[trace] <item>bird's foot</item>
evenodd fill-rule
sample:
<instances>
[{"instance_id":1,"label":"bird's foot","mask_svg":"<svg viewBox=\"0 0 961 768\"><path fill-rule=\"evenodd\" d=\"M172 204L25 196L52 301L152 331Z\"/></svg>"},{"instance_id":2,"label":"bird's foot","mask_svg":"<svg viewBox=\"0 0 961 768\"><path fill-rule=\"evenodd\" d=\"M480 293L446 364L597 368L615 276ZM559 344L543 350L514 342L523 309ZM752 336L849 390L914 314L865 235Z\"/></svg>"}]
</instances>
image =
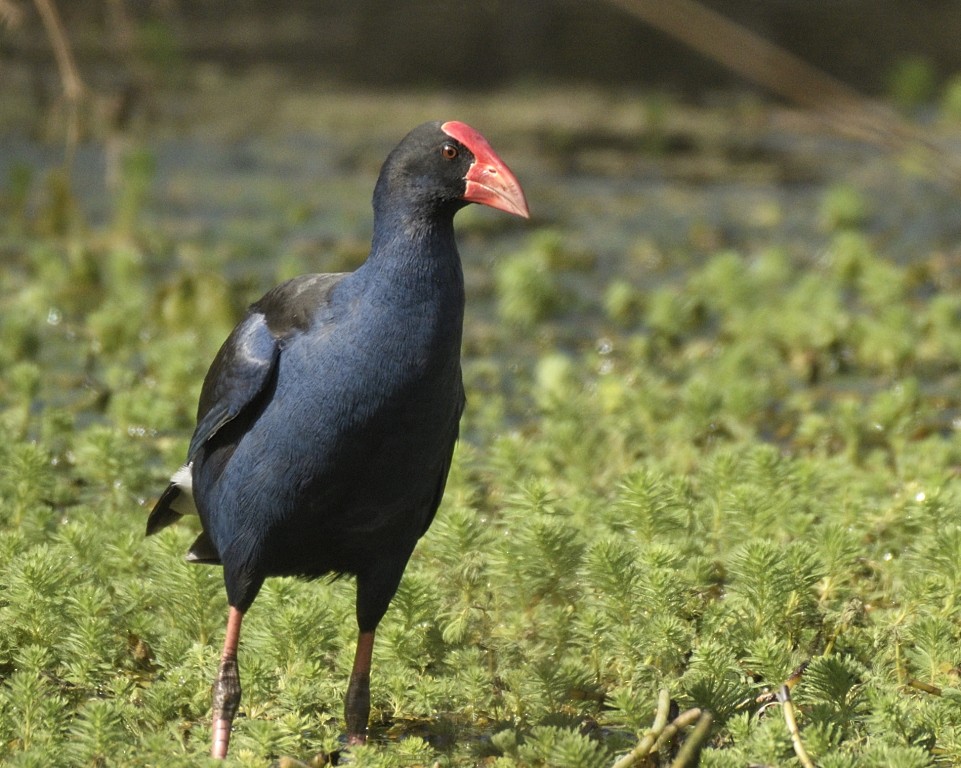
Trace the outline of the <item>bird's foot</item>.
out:
<instances>
[{"instance_id":1,"label":"bird's foot","mask_svg":"<svg viewBox=\"0 0 961 768\"><path fill-rule=\"evenodd\" d=\"M348 734L347 739L347 746L349 747L362 746L366 744L367 737L366 733L358 733L356 734Z\"/></svg>"},{"instance_id":2,"label":"bird's foot","mask_svg":"<svg viewBox=\"0 0 961 768\"><path fill-rule=\"evenodd\" d=\"M213 688L212 757L222 759L226 757L228 749L232 723L238 709L241 696L239 670L236 658L225 658L221 662Z\"/></svg>"}]
</instances>

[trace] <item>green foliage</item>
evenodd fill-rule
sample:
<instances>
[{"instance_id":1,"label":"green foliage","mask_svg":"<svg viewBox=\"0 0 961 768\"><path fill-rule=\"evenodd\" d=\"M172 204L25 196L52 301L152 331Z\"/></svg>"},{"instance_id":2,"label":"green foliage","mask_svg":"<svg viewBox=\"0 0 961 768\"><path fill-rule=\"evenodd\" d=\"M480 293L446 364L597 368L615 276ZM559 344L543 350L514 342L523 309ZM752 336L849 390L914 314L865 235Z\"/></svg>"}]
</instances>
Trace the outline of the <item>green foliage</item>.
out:
<instances>
[{"instance_id":1,"label":"green foliage","mask_svg":"<svg viewBox=\"0 0 961 768\"><path fill-rule=\"evenodd\" d=\"M934 65L927 59L916 55L899 59L892 68L888 76L888 94L897 104L904 108L917 107L929 101L934 94L936 81L936 73Z\"/></svg>"},{"instance_id":2,"label":"green foliage","mask_svg":"<svg viewBox=\"0 0 961 768\"><path fill-rule=\"evenodd\" d=\"M682 705L710 708L715 727L702 755L704 766L789 765L796 759L780 709L765 698L807 662L792 691L804 744L819 766L928 765L961 761L957 649L961 643L961 550L957 374L961 343L961 285L941 254L919 255L911 266L891 258L862 229L871 212L864 192L847 185L822 197L824 248L817 260L797 260L775 241L752 252L724 251L700 264L678 253L683 270L648 285L631 277L602 275L603 294L582 287L597 264L554 231L537 233L495 262L489 307L480 296L466 329L465 366L469 404L443 506L417 551L377 636L372 685L372 744L351 751L356 766L465 765L607 766L649 727L660 687ZM182 562L198 525L189 519L144 542L145 510L184 455L203 372L240 310L265 285L244 266L226 270L241 246L164 241L137 216L153 169L147 154L129 166L129 236L118 242L45 238L14 243L0 308L0 763L14 765L203 765L208 745L210 691L227 609L220 572ZM241 646L242 716L237 720L231 762L250 766L341 749L343 700L355 635L352 583L268 581L246 621ZM71 231L70 208L63 199L50 214L49 231ZM904 685L911 679L942 689L939 697ZM332 248L354 259L355 241ZM16 187L4 210L21 208Z\"/></svg>"},{"instance_id":3,"label":"green foliage","mask_svg":"<svg viewBox=\"0 0 961 768\"><path fill-rule=\"evenodd\" d=\"M941 111L944 117L954 123L961 122L961 74L954 74L947 82L944 87L941 102Z\"/></svg>"},{"instance_id":4,"label":"green foliage","mask_svg":"<svg viewBox=\"0 0 961 768\"><path fill-rule=\"evenodd\" d=\"M609 319L617 325L626 327L637 321L641 316L642 302L640 292L628 282L622 279L616 279L609 284L605 290L603 300L605 310Z\"/></svg>"},{"instance_id":5,"label":"green foliage","mask_svg":"<svg viewBox=\"0 0 961 768\"><path fill-rule=\"evenodd\" d=\"M822 200L821 209L821 217L825 227L831 230L855 229L864 224L867 217L866 203L860 192L852 186L842 184L829 189Z\"/></svg>"},{"instance_id":6,"label":"green foliage","mask_svg":"<svg viewBox=\"0 0 961 768\"><path fill-rule=\"evenodd\" d=\"M527 249L506 257L498 262L495 269L495 279L499 314L507 322L525 329L548 317L558 309L564 297L555 272L566 264L566 255L563 250L562 239L557 232L544 232L532 238Z\"/></svg>"},{"instance_id":7,"label":"green foliage","mask_svg":"<svg viewBox=\"0 0 961 768\"><path fill-rule=\"evenodd\" d=\"M128 152L121 158L120 183L116 198L115 219L114 225L121 233L132 234L137 223L137 218L143 211L156 170L156 160L152 153L144 149L137 149Z\"/></svg>"},{"instance_id":8,"label":"green foliage","mask_svg":"<svg viewBox=\"0 0 961 768\"><path fill-rule=\"evenodd\" d=\"M601 744L570 730L548 726L533 728L512 756L522 765L556 768L601 768L610 764L610 757Z\"/></svg>"}]
</instances>

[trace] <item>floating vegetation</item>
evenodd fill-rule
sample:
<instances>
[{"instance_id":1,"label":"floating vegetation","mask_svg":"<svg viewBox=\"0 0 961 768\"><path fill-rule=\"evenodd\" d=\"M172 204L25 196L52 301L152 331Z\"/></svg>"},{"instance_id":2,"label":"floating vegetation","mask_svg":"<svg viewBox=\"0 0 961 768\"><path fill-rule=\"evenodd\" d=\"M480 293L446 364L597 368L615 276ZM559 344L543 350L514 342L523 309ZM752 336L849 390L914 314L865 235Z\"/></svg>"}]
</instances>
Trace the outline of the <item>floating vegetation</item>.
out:
<instances>
[{"instance_id":1,"label":"floating vegetation","mask_svg":"<svg viewBox=\"0 0 961 768\"><path fill-rule=\"evenodd\" d=\"M756 246L724 246L701 258L674 244L628 248L625 274L610 275L599 259L556 224L499 248L489 280L468 262L469 303L465 361L468 407L444 503L417 551L378 634L371 744L353 751L352 766L596 766L660 764L707 765L930 766L960 762L961 532L961 287L957 250L930 248L906 263L891 258L868 229L875 210L854 182L820 193L823 248L801 259L774 227ZM303 244L274 255L266 272L261 238L167 237L139 215L154 161L147 153L134 162L110 234L71 225L72 208L57 192L47 212L27 213L29 174L18 167L2 208L3 290L0 305L0 762L12 765L198 765L209 745L209 684L217 659L226 607L220 573L181 560L195 533L187 523L144 541L145 510L187 448L201 378L239 311L274 279L271 270L308 261ZM238 765L323 765L342 751L342 706L354 641L353 584L272 579L265 586L243 640L245 689L230 760ZM326 249L336 261L359 250L353 231ZM477 228L464 251L492 235Z\"/></svg>"}]
</instances>

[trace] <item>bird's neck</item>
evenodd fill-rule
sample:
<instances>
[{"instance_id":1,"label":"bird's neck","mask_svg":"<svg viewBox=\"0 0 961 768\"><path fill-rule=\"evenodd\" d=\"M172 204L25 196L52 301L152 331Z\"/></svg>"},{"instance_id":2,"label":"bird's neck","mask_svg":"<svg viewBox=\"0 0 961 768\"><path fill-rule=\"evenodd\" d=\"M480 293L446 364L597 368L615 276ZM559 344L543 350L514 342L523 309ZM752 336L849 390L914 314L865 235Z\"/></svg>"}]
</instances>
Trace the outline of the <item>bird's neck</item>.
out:
<instances>
[{"instance_id":1,"label":"bird's neck","mask_svg":"<svg viewBox=\"0 0 961 768\"><path fill-rule=\"evenodd\" d=\"M353 294L369 328L378 323L378 335L371 349L376 348L377 365L381 367L393 359L395 369L414 366L409 375L424 376L424 369L447 368L458 361L462 335L465 296L462 269L453 234L452 216L445 219L420 220L416 218L388 221L376 220L371 252L366 262L351 275L349 292Z\"/></svg>"},{"instance_id":2,"label":"bird's neck","mask_svg":"<svg viewBox=\"0 0 961 768\"><path fill-rule=\"evenodd\" d=\"M403 211L380 211L376 217L370 255L358 272L363 274L365 283L372 287L376 285L418 302L446 293L463 301L463 276L453 230L453 216L424 216Z\"/></svg>"}]
</instances>

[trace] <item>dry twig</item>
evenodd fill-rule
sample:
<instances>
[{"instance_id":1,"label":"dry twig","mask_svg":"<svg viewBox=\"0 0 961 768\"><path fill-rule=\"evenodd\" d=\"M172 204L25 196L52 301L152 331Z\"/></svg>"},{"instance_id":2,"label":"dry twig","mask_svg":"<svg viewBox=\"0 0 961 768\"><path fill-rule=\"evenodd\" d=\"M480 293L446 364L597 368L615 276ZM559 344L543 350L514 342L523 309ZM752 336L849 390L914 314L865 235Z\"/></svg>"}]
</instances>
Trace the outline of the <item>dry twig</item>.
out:
<instances>
[{"instance_id":1,"label":"dry twig","mask_svg":"<svg viewBox=\"0 0 961 768\"><path fill-rule=\"evenodd\" d=\"M12 0L0 0L0 21L9 28L14 29L18 27L22 24L24 17L24 12L20 5Z\"/></svg>"},{"instance_id":2,"label":"dry twig","mask_svg":"<svg viewBox=\"0 0 961 768\"><path fill-rule=\"evenodd\" d=\"M943 692L941 688L937 686L923 682L914 678L907 679L906 685L917 690L936 696L942 696Z\"/></svg>"},{"instance_id":3,"label":"dry twig","mask_svg":"<svg viewBox=\"0 0 961 768\"><path fill-rule=\"evenodd\" d=\"M697 722L704 714L700 708L692 708L678 715L671 723L666 726L654 745L653 750L655 752L666 746L677 734L682 729Z\"/></svg>"},{"instance_id":4,"label":"dry twig","mask_svg":"<svg viewBox=\"0 0 961 768\"><path fill-rule=\"evenodd\" d=\"M41 17L48 37L53 48L68 110L67 125L67 167L71 164L73 153L80 137L80 107L85 94L85 88L75 61L64 26L53 0L33 0Z\"/></svg>"},{"instance_id":5,"label":"dry twig","mask_svg":"<svg viewBox=\"0 0 961 768\"><path fill-rule=\"evenodd\" d=\"M671 764L671 768L684 768L691 765L696 765L702 747L710 732L713 716L709 711L705 711L700 716L691 734L686 740Z\"/></svg>"},{"instance_id":6,"label":"dry twig","mask_svg":"<svg viewBox=\"0 0 961 768\"><path fill-rule=\"evenodd\" d=\"M684 728L696 722L700 723L706 716L709 726L711 717L709 713L697 708L693 708L682 713L669 723L668 719L670 710L670 695L668 689L660 689L655 717L651 728L643 736L633 750L616 761L611 768L628 768L664 746ZM696 729L688 741L695 738ZM701 741L705 736L699 736Z\"/></svg>"},{"instance_id":7,"label":"dry twig","mask_svg":"<svg viewBox=\"0 0 961 768\"><path fill-rule=\"evenodd\" d=\"M645 734L632 751L615 762L612 768L627 768L648 754L667 724L667 720L670 707L670 695L668 689L661 689L659 692L655 718L651 728Z\"/></svg>"}]
</instances>

